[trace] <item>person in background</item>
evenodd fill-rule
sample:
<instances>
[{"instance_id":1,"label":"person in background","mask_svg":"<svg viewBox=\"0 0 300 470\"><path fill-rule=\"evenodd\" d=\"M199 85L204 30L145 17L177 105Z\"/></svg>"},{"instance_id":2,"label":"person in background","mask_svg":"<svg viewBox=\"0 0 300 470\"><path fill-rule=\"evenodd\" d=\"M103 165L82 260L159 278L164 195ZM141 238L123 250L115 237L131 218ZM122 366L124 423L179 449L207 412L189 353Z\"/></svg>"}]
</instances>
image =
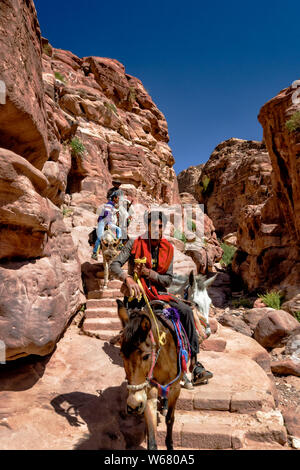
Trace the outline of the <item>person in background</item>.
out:
<instances>
[{"instance_id":1,"label":"person in background","mask_svg":"<svg viewBox=\"0 0 300 470\"><path fill-rule=\"evenodd\" d=\"M123 199L124 199L124 194L122 190L120 188L121 184L122 184L120 180L116 179L114 179L113 178L112 183L113 186L108 190L107 195L107 199L109 200L114 192L118 192L119 197L120 201Z\"/></svg>"},{"instance_id":2,"label":"person in background","mask_svg":"<svg viewBox=\"0 0 300 470\"><path fill-rule=\"evenodd\" d=\"M122 236L122 230L117 225L117 219L116 215L118 210L119 202L119 196L116 192L112 192L110 198L104 206L98 218L97 237L96 243L95 243L92 255L92 259L98 260L98 254L100 247L101 239L103 235L104 231L107 226L116 232L117 239L120 239Z\"/></svg>"}]
</instances>

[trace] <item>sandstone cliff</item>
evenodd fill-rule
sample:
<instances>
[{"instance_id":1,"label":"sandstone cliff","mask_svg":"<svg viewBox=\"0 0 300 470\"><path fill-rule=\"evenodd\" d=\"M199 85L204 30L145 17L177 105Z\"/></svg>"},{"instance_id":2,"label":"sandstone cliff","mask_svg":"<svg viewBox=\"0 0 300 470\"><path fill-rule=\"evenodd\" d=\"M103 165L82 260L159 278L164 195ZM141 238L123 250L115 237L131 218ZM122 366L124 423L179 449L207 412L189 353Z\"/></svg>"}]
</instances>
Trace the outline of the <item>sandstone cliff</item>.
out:
<instances>
[{"instance_id":1,"label":"sandstone cliff","mask_svg":"<svg viewBox=\"0 0 300 470\"><path fill-rule=\"evenodd\" d=\"M81 279L88 273L94 284L100 268L90 260L91 250L88 244L88 233L96 225L98 208L106 199L106 194L114 176L122 180L122 188L134 203L151 204L181 204L176 176L173 168L174 160L170 147L166 119L147 92L140 80L126 73L124 66L116 60L100 57L77 57L71 52L53 48L41 34L33 0L9 0L0 4L0 27L6 34L0 34L0 58L3 65L0 72L1 96L0 113L0 273L1 287L0 310L0 339L5 342L7 360L30 354L45 355L52 351L70 319L85 301L86 288ZM179 270L196 269L196 265L184 252L184 243L171 237L176 247L176 262Z\"/></svg>"},{"instance_id":2,"label":"sandstone cliff","mask_svg":"<svg viewBox=\"0 0 300 470\"><path fill-rule=\"evenodd\" d=\"M262 285L282 289L286 295L286 301L296 296L299 300L300 282L300 164L299 158L300 152L300 136L299 127L289 131L287 124L291 116L300 109L300 104L293 104L294 88L290 87L281 92L274 98L264 105L259 114L259 120L264 130L264 137L272 166L272 172L271 176L272 186L271 194L259 208L252 208L246 212L245 217L247 228L242 226L238 236L240 251L235 261L234 269L242 274L251 289Z\"/></svg>"},{"instance_id":3,"label":"sandstone cliff","mask_svg":"<svg viewBox=\"0 0 300 470\"><path fill-rule=\"evenodd\" d=\"M195 195L198 202L204 204L206 212L213 222L218 236L224 238L231 233L236 233L237 250L232 265L233 269L243 280L250 291L262 291L273 288L284 291L286 301L294 300L286 305L292 312L299 310L300 271L299 266L299 225L300 214L299 191L299 128L289 132L286 124L290 117L300 108L292 103L292 96L295 91L291 86L261 108L259 119L264 129L264 143L233 138L219 144L199 173L198 167L191 167L177 176L180 182L179 189L185 189L193 179L197 181L189 192Z\"/></svg>"},{"instance_id":4,"label":"sandstone cliff","mask_svg":"<svg viewBox=\"0 0 300 470\"><path fill-rule=\"evenodd\" d=\"M272 168L269 156L265 145L259 142L233 138L219 144L211 155L208 161L202 167L201 172L198 177L199 170L195 171L198 178L194 186L193 192L198 202L204 204L206 213L212 220L218 236L222 237L237 230L239 222L240 210L245 206L259 204L265 200L270 190L270 176ZM187 176L182 172L178 177L180 192L183 187L183 178Z\"/></svg>"},{"instance_id":5,"label":"sandstone cliff","mask_svg":"<svg viewBox=\"0 0 300 470\"><path fill-rule=\"evenodd\" d=\"M126 73L123 65L114 59L95 57L78 58L70 52L52 48L45 38L43 44L43 77L45 85L50 147L50 158L42 170L51 182L51 190L49 196L55 204L60 205L64 200L65 193L76 199L76 205L83 201L96 209L105 199L107 190L111 185L111 177L117 177L122 181L124 190L135 202L152 203L179 203L177 181L173 167L174 159L168 143L169 139L166 120L144 88L140 80ZM79 156L73 153L70 144L75 136L82 143L84 150Z\"/></svg>"}]
</instances>

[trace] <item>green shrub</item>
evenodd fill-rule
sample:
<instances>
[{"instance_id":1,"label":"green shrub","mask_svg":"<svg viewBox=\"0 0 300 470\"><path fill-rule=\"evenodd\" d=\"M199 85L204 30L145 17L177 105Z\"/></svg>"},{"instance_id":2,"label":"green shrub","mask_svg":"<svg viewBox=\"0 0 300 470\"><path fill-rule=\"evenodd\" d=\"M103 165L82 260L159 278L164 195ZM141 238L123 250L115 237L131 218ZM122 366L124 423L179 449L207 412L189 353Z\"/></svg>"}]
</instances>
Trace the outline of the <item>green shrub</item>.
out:
<instances>
[{"instance_id":1,"label":"green shrub","mask_svg":"<svg viewBox=\"0 0 300 470\"><path fill-rule=\"evenodd\" d=\"M54 72L55 78L59 80L64 83L66 83L66 80L64 76L59 72Z\"/></svg>"},{"instance_id":2,"label":"green shrub","mask_svg":"<svg viewBox=\"0 0 300 470\"><path fill-rule=\"evenodd\" d=\"M72 212L73 214L73 209L68 208L64 206L63 205L62 211L63 217L67 217L71 216Z\"/></svg>"},{"instance_id":3,"label":"green shrub","mask_svg":"<svg viewBox=\"0 0 300 470\"><path fill-rule=\"evenodd\" d=\"M175 229L174 232L174 238L175 238L184 242L185 244L187 240L185 234L179 230L177 229Z\"/></svg>"},{"instance_id":4,"label":"green shrub","mask_svg":"<svg viewBox=\"0 0 300 470\"><path fill-rule=\"evenodd\" d=\"M44 53L48 56L51 57L52 55L52 46L51 48L50 44L43 44L42 48L43 52Z\"/></svg>"},{"instance_id":5,"label":"green shrub","mask_svg":"<svg viewBox=\"0 0 300 470\"><path fill-rule=\"evenodd\" d=\"M299 321L297 322L300 322L300 311L296 311L294 314L295 318Z\"/></svg>"},{"instance_id":6,"label":"green shrub","mask_svg":"<svg viewBox=\"0 0 300 470\"><path fill-rule=\"evenodd\" d=\"M133 104L136 100L136 91L134 87L130 87L129 90L129 95L128 100Z\"/></svg>"},{"instance_id":7,"label":"green shrub","mask_svg":"<svg viewBox=\"0 0 300 470\"><path fill-rule=\"evenodd\" d=\"M272 290L263 295L260 295L259 298L264 302L266 306L275 309L279 310L284 296L281 292L273 290Z\"/></svg>"},{"instance_id":8,"label":"green shrub","mask_svg":"<svg viewBox=\"0 0 300 470\"><path fill-rule=\"evenodd\" d=\"M205 174L202 178L201 182L200 183L200 192L204 194L205 193L207 192L210 182L210 178L206 175Z\"/></svg>"},{"instance_id":9,"label":"green shrub","mask_svg":"<svg viewBox=\"0 0 300 470\"><path fill-rule=\"evenodd\" d=\"M117 109L114 103L110 102L104 102L104 105L108 111L109 110L112 114L112 111L117 117L118 115Z\"/></svg>"},{"instance_id":10,"label":"green shrub","mask_svg":"<svg viewBox=\"0 0 300 470\"><path fill-rule=\"evenodd\" d=\"M86 149L81 140L77 137L73 137L70 143L70 144L72 155L77 156L83 157L84 153L85 153Z\"/></svg>"},{"instance_id":11,"label":"green shrub","mask_svg":"<svg viewBox=\"0 0 300 470\"><path fill-rule=\"evenodd\" d=\"M253 306L253 300L246 298L238 298L240 299L235 299L231 301L232 306L235 308L241 307L248 308L252 308Z\"/></svg>"},{"instance_id":12,"label":"green shrub","mask_svg":"<svg viewBox=\"0 0 300 470\"><path fill-rule=\"evenodd\" d=\"M300 111L296 111L286 123L285 125L289 132L294 132L292 131L300 130Z\"/></svg>"},{"instance_id":13,"label":"green shrub","mask_svg":"<svg viewBox=\"0 0 300 470\"><path fill-rule=\"evenodd\" d=\"M221 243L221 248L223 249L223 253L221 261L220 261L222 265L228 266L231 264L235 253L237 249L235 246L232 246L225 243Z\"/></svg>"},{"instance_id":14,"label":"green shrub","mask_svg":"<svg viewBox=\"0 0 300 470\"><path fill-rule=\"evenodd\" d=\"M187 223L187 227L189 231L191 231L195 232L196 230L196 224L192 219L188 219Z\"/></svg>"}]
</instances>

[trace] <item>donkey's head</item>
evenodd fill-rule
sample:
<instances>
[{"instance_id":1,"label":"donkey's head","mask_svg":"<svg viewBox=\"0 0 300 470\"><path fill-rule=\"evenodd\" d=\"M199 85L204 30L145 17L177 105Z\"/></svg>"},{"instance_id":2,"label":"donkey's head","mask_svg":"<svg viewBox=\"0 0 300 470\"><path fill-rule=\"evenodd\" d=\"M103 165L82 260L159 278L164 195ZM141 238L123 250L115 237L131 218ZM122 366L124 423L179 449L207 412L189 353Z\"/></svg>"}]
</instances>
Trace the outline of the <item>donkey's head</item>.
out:
<instances>
[{"instance_id":1,"label":"donkey's head","mask_svg":"<svg viewBox=\"0 0 300 470\"><path fill-rule=\"evenodd\" d=\"M153 358L155 354L155 345L153 337L151 333L151 321L146 312L139 310L135 310L129 315L121 300L117 300L118 306L118 314L124 328L121 343L121 354L123 358L124 367L128 384L128 389L129 393L127 401L127 412L131 414L141 414L144 412L147 400L148 379L153 362Z\"/></svg>"},{"instance_id":2,"label":"donkey's head","mask_svg":"<svg viewBox=\"0 0 300 470\"><path fill-rule=\"evenodd\" d=\"M208 336L211 332L209 326L209 313L211 302L211 300L208 294L207 289L214 281L217 275L214 276L208 279L204 276L200 274L197 275L196 276L192 270L189 275L188 300L192 301L196 306L199 311L205 318L207 323L206 333Z\"/></svg>"},{"instance_id":3,"label":"donkey's head","mask_svg":"<svg viewBox=\"0 0 300 470\"><path fill-rule=\"evenodd\" d=\"M117 248L120 242L120 239L116 240L113 234L110 230L106 230L103 235L101 239L101 244L103 255L106 259L109 262L113 260L118 254L118 252Z\"/></svg>"}]
</instances>

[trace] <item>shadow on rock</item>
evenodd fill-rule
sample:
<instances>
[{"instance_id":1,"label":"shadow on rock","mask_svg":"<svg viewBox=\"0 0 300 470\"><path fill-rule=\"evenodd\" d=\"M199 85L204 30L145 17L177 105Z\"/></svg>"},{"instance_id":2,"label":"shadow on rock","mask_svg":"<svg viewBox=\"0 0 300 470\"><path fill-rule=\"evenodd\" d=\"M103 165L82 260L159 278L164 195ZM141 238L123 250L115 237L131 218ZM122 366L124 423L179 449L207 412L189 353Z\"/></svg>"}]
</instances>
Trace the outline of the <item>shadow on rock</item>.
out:
<instances>
[{"instance_id":1,"label":"shadow on rock","mask_svg":"<svg viewBox=\"0 0 300 470\"><path fill-rule=\"evenodd\" d=\"M88 427L89 433L85 436L75 445L74 449L79 450L112 450L139 449L145 437L145 425L143 417L128 416L125 411L127 394L125 381L121 386L115 387L110 387L103 391L99 391L99 396L80 392L75 392L59 395L52 400L51 404L56 412L67 419L70 425L78 427L86 423Z\"/></svg>"},{"instance_id":2,"label":"shadow on rock","mask_svg":"<svg viewBox=\"0 0 300 470\"><path fill-rule=\"evenodd\" d=\"M120 348L114 346L107 342L105 342L103 347L103 351L111 358L113 364L123 367L123 361L120 355Z\"/></svg>"},{"instance_id":3,"label":"shadow on rock","mask_svg":"<svg viewBox=\"0 0 300 470\"><path fill-rule=\"evenodd\" d=\"M0 374L1 378L0 383L0 391L22 391L27 390L34 386L43 375L47 364L51 357L54 351L51 353L44 357L32 355L14 360L15 361L8 361L6 364L0 365Z\"/></svg>"}]
</instances>

